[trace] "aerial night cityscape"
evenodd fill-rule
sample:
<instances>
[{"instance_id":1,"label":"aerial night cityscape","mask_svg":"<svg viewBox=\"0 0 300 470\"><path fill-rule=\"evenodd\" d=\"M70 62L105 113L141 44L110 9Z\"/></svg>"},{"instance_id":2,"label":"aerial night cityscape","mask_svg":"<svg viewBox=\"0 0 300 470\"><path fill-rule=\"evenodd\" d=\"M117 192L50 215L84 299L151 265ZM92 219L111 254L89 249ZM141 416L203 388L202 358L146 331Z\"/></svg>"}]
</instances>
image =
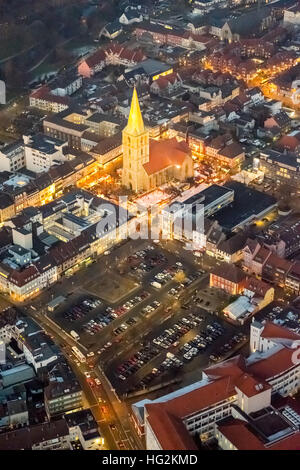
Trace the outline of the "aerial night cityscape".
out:
<instances>
[{"instance_id":1,"label":"aerial night cityscape","mask_svg":"<svg viewBox=\"0 0 300 470\"><path fill-rule=\"evenodd\" d=\"M291 0L0 0L0 451L39 450L94 450L100 464L126 466L165 464L199 465L203 455L221 454L217 451L300 451L300 2Z\"/></svg>"}]
</instances>

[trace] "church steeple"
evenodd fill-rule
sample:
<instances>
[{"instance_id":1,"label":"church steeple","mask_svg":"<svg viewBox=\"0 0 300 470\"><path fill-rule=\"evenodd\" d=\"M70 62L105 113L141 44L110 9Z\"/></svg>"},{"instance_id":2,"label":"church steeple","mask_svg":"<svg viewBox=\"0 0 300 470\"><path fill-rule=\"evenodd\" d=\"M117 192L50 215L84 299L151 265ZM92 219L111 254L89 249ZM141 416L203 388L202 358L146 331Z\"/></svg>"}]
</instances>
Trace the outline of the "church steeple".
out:
<instances>
[{"instance_id":1,"label":"church steeple","mask_svg":"<svg viewBox=\"0 0 300 470\"><path fill-rule=\"evenodd\" d=\"M143 165L149 161L149 131L145 128L140 108L136 90L134 87L132 98L130 112L127 125L123 131L122 135L123 153L123 166L122 181L123 185L130 188L136 192L147 189L146 173Z\"/></svg>"},{"instance_id":2,"label":"church steeple","mask_svg":"<svg viewBox=\"0 0 300 470\"><path fill-rule=\"evenodd\" d=\"M125 129L128 134L134 135L136 136L142 134L145 130L144 124L141 112L136 89L134 86L131 104L130 112L127 125Z\"/></svg>"}]
</instances>

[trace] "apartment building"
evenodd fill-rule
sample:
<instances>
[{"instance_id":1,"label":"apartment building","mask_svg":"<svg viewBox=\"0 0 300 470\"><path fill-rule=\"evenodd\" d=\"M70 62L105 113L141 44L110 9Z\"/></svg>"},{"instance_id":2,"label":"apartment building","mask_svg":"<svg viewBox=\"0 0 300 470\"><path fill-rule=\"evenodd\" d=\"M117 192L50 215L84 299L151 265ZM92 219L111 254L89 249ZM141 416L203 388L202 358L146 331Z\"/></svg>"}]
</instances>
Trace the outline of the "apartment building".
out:
<instances>
[{"instance_id":1,"label":"apartment building","mask_svg":"<svg viewBox=\"0 0 300 470\"><path fill-rule=\"evenodd\" d=\"M266 150L260 153L259 161L260 170L263 171L266 177L271 179L274 183L281 184L286 184L298 190L300 183L300 158L297 154L293 153L283 153L273 150Z\"/></svg>"},{"instance_id":2,"label":"apartment building","mask_svg":"<svg viewBox=\"0 0 300 470\"><path fill-rule=\"evenodd\" d=\"M25 158L24 143L21 139L14 142L6 145L0 149L0 167L1 171L6 171L13 172L17 171L25 166Z\"/></svg>"},{"instance_id":3,"label":"apartment building","mask_svg":"<svg viewBox=\"0 0 300 470\"><path fill-rule=\"evenodd\" d=\"M36 173L40 173L47 172L51 167L67 160L66 153L67 143L52 137L45 136L43 133L31 136L23 136L25 155L25 164L27 169Z\"/></svg>"},{"instance_id":4,"label":"apartment building","mask_svg":"<svg viewBox=\"0 0 300 470\"><path fill-rule=\"evenodd\" d=\"M31 93L29 99L29 104L31 107L35 107L44 111L56 113L61 112L69 108L70 101L69 97L52 94L50 89L46 84Z\"/></svg>"},{"instance_id":5,"label":"apartment building","mask_svg":"<svg viewBox=\"0 0 300 470\"><path fill-rule=\"evenodd\" d=\"M45 409L49 419L54 416L61 415L71 410L78 410L82 408L83 404L83 393L76 377L69 365L64 361L60 359L56 364L48 368L49 384L45 387L44 392Z\"/></svg>"},{"instance_id":6,"label":"apartment building","mask_svg":"<svg viewBox=\"0 0 300 470\"><path fill-rule=\"evenodd\" d=\"M210 274L210 287L213 287L221 289L232 295L240 294L243 290L246 284L247 275L239 268L232 264L224 263L216 267Z\"/></svg>"},{"instance_id":7,"label":"apartment building","mask_svg":"<svg viewBox=\"0 0 300 470\"><path fill-rule=\"evenodd\" d=\"M300 337L283 328L271 323L264 326L265 336L271 337L274 344L266 351L262 348L253 353L246 359L239 355L220 363L207 368L202 372L202 380L164 396L153 400L146 399L132 405L132 417L135 427L141 434L145 434L146 446L147 450L196 450L201 444L216 437L220 448L226 448L222 430L222 426L230 420L241 418L245 424L252 423L256 416L274 412L280 408L283 416L287 417L287 408L282 405L283 398L298 392L300 385L300 364L293 361L293 356L299 343ZM291 417L286 424L289 429L290 446L295 441L299 444L299 427L294 427ZM276 448L279 444L281 439L287 439L286 433L274 440L271 435L268 441L263 444ZM251 345L255 340L255 328L251 329Z\"/></svg>"},{"instance_id":8,"label":"apartment building","mask_svg":"<svg viewBox=\"0 0 300 470\"><path fill-rule=\"evenodd\" d=\"M0 449L13 451L14 450L71 450L69 431L68 427L64 419L54 421L20 428L0 434Z\"/></svg>"}]
</instances>

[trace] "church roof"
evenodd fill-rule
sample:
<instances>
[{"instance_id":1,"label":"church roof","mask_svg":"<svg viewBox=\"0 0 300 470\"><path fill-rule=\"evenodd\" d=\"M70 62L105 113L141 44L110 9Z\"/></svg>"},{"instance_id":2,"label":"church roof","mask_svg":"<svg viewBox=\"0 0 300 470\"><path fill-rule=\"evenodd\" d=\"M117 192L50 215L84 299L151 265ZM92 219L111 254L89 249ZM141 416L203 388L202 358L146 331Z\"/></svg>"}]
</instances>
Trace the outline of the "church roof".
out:
<instances>
[{"instance_id":1,"label":"church roof","mask_svg":"<svg viewBox=\"0 0 300 470\"><path fill-rule=\"evenodd\" d=\"M131 134L132 135L138 135L144 132L145 130L144 124L141 112L137 94L136 88L134 88L132 98L130 112L127 125L125 129L127 133Z\"/></svg>"},{"instance_id":2,"label":"church roof","mask_svg":"<svg viewBox=\"0 0 300 470\"><path fill-rule=\"evenodd\" d=\"M183 163L187 155L190 155L189 145L184 141L179 141L175 138L158 141L152 139L150 140L149 157L149 162L145 163L144 167L148 175L156 173L170 166L181 166Z\"/></svg>"}]
</instances>

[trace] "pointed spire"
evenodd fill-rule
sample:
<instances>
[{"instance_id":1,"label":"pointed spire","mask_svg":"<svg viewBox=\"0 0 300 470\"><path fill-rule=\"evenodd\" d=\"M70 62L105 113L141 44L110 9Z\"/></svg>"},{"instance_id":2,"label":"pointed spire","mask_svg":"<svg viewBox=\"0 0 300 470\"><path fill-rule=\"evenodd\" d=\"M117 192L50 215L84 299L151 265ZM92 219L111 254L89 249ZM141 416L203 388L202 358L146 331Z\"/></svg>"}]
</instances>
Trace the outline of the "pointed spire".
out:
<instances>
[{"instance_id":1,"label":"pointed spire","mask_svg":"<svg viewBox=\"0 0 300 470\"><path fill-rule=\"evenodd\" d=\"M135 87L134 87L131 104L130 112L127 125L126 127L126 131L130 134L138 135L144 132L145 128L144 129L144 124L140 108L137 92Z\"/></svg>"}]
</instances>

